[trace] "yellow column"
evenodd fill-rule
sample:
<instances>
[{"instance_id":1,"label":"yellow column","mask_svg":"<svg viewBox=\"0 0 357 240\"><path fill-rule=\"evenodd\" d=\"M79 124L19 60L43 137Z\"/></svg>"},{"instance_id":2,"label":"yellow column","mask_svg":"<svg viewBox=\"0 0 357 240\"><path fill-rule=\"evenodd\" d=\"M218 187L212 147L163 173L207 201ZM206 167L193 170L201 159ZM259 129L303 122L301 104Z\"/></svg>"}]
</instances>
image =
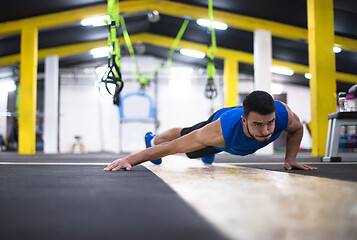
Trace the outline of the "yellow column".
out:
<instances>
[{"instance_id":1,"label":"yellow column","mask_svg":"<svg viewBox=\"0 0 357 240\"><path fill-rule=\"evenodd\" d=\"M224 102L225 107L230 107L239 105L238 104L238 63L236 59L232 58L225 58L224 61L224 88L225 104Z\"/></svg>"},{"instance_id":2,"label":"yellow column","mask_svg":"<svg viewBox=\"0 0 357 240\"><path fill-rule=\"evenodd\" d=\"M335 58L333 50L334 40L333 0L307 0L308 18L308 32L309 54L309 62L310 72L312 76L310 81L311 97L312 140L312 156L324 156L328 126L328 114L332 113L336 111L336 79Z\"/></svg>"},{"instance_id":3,"label":"yellow column","mask_svg":"<svg viewBox=\"0 0 357 240\"><path fill-rule=\"evenodd\" d=\"M35 154L36 150L35 146L36 140L35 126L36 124L36 104L37 82L38 49L38 32L37 28L30 26L25 26L21 32L20 78L20 93L19 116L19 154Z\"/></svg>"}]
</instances>

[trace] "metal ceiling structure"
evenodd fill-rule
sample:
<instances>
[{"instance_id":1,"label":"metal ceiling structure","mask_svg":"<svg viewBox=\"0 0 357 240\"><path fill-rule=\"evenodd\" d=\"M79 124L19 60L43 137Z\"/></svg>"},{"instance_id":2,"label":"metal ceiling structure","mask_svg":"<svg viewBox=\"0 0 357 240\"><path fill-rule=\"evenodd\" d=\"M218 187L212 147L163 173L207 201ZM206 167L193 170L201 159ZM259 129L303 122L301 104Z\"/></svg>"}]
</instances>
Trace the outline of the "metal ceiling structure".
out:
<instances>
[{"instance_id":1,"label":"metal ceiling structure","mask_svg":"<svg viewBox=\"0 0 357 240\"><path fill-rule=\"evenodd\" d=\"M253 31L260 28L272 31L273 57L273 64L291 68L296 72L292 77L279 77L279 81L301 85L308 86L310 82L303 76L308 69L307 18L307 5L306 0L287 1L283 0L213 0L215 20L226 22L229 27L226 31L216 30L218 48L215 63L218 69L223 67L223 57L228 54L233 55L238 59L240 73L253 75ZM61 67L72 67L96 61L105 61L105 59L94 59L88 52L93 48L107 45L107 27L85 27L80 25L80 20L86 17L106 14L106 1L90 0L50 1L42 0L26 1L4 1L0 10L0 66L13 65L20 61L20 28L27 24L35 24L39 29L39 61L49 54L59 54ZM166 59L170 47L185 17L192 17L178 47L186 47L205 51L210 41L207 29L197 25L195 20L200 17L207 18L207 0L175 0L171 1L163 0L131 1L120 0L120 13L124 15L130 35L134 44L141 44L143 51L136 53ZM357 29L355 25L357 21L357 2L353 0L334 0L334 15L335 43L344 50L336 55L337 91L346 91L348 87L357 82ZM206 66L206 60L196 60L189 57L185 57L176 52L173 57L174 60L200 66ZM150 21L147 13L157 10L160 15L159 21ZM120 43L124 44L124 40L120 39ZM43 68L40 63L39 72Z\"/></svg>"}]
</instances>

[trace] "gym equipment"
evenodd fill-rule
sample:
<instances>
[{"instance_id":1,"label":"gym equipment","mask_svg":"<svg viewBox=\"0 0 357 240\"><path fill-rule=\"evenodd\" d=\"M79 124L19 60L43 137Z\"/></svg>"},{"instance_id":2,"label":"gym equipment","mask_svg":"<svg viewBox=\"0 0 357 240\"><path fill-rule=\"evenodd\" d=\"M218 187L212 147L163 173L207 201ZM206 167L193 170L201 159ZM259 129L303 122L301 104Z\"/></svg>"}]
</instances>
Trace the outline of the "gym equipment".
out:
<instances>
[{"instance_id":1,"label":"gym equipment","mask_svg":"<svg viewBox=\"0 0 357 240\"><path fill-rule=\"evenodd\" d=\"M121 102L123 102L127 99L136 96L134 97L138 97L146 99L149 103L149 110L148 115L143 117L141 116L129 116L125 115L124 110L124 104L119 107L119 114L121 119L127 121L144 121L151 120L155 119L156 111L156 109L153 103L153 101L151 97L144 92L134 92L126 94L122 97L121 98Z\"/></svg>"},{"instance_id":2,"label":"gym equipment","mask_svg":"<svg viewBox=\"0 0 357 240\"><path fill-rule=\"evenodd\" d=\"M71 153L75 153L75 149L78 147L79 147L79 151L82 153L85 153L85 148L83 143L82 145L81 139L82 137L77 135L75 137L74 135L75 141L76 142L72 145L71 149Z\"/></svg>"},{"instance_id":3,"label":"gym equipment","mask_svg":"<svg viewBox=\"0 0 357 240\"><path fill-rule=\"evenodd\" d=\"M324 162L328 161L332 162L351 161L357 161L356 153L353 155L342 155L338 153L339 144L340 136L340 131L342 126L357 126L357 112L335 112L337 113L329 114L328 117L329 121L328 134L327 138L325 156L321 160Z\"/></svg>"},{"instance_id":4,"label":"gym equipment","mask_svg":"<svg viewBox=\"0 0 357 240\"><path fill-rule=\"evenodd\" d=\"M121 100L121 104L118 108L120 118L119 131L119 142L120 146L119 147L120 153L122 153L122 137L123 127L122 129L123 124L133 122L149 123L153 123L155 126L155 132L157 131L158 123L156 111L155 103L151 97L143 91L138 91L140 92L135 92L129 93L121 97L120 102ZM147 114L138 116L139 115L131 116L125 114L125 107L127 100L133 98L140 98L140 99L145 101L149 104L149 108Z\"/></svg>"},{"instance_id":5,"label":"gym equipment","mask_svg":"<svg viewBox=\"0 0 357 240\"><path fill-rule=\"evenodd\" d=\"M214 84L214 78L213 78L216 72L216 69L214 65L214 55L216 51L216 42L215 31L213 27L212 28L213 16L213 11L212 0L208 0L208 12L210 20L210 24L209 29L211 37L211 45L208 50L207 54L208 60L207 67L207 71L208 79L205 88L204 96L209 99L213 99L213 98L217 97L217 90Z\"/></svg>"},{"instance_id":6,"label":"gym equipment","mask_svg":"<svg viewBox=\"0 0 357 240\"><path fill-rule=\"evenodd\" d=\"M6 138L4 134L0 134L0 151L6 150L8 146L8 143Z\"/></svg>"},{"instance_id":7,"label":"gym equipment","mask_svg":"<svg viewBox=\"0 0 357 240\"><path fill-rule=\"evenodd\" d=\"M141 86L141 90L144 91L146 86L150 83L150 81L156 74L164 65L163 63L159 64L159 65L155 70L144 77L140 70L136 61L135 53L126 27L125 21L123 17L120 17L120 24L123 31L123 35L130 55L132 62L132 66L133 70L132 73L132 77L133 81L137 81L137 73L139 76L138 82L139 82ZM169 52L166 63L169 73L171 67L173 54L186 29L189 22L189 18L186 18L183 23L169 51Z\"/></svg>"},{"instance_id":8,"label":"gym equipment","mask_svg":"<svg viewBox=\"0 0 357 240\"><path fill-rule=\"evenodd\" d=\"M170 74L170 71L172 63L172 58L173 54L183 35L186 29L190 19L186 18L183 23L172 45L169 51L168 57L166 62L168 71Z\"/></svg>"},{"instance_id":9,"label":"gym equipment","mask_svg":"<svg viewBox=\"0 0 357 240\"><path fill-rule=\"evenodd\" d=\"M113 95L113 103L116 105L120 105L120 93L124 86L120 69L120 47L119 42L117 36L117 32L116 30L119 26L119 18L118 11L119 13L118 5L115 3L120 1L116 0L108 0L108 14L110 17L110 25L107 21L108 29L108 44L109 48L108 61L108 67L102 78L98 85L98 88L100 92L99 84L104 83L106 89L110 95ZM115 91L113 94L109 89L108 84L115 84Z\"/></svg>"},{"instance_id":10,"label":"gym equipment","mask_svg":"<svg viewBox=\"0 0 357 240\"><path fill-rule=\"evenodd\" d=\"M134 51L125 23L124 18L117 13L119 13L118 4L115 3L120 1L118 0L108 0L108 14L110 17L110 21L106 21L108 28L108 44L109 48L108 61L108 67L106 71L98 85L99 93L100 91L100 84L104 82L107 92L111 95L113 95L113 104L120 106L120 93L124 87L124 83L122 79L122 75L120 69L120 47L119 42L117 36L117 28L121 26L124 38L129 52L132 60L132 64L133 68L132 75L133 81L137 81L137 72L139 76L138 80L141 85L141 90L144 91L145 87L149 84L150 80L165 64L160 64L153 72L144 77L140 71L139 72ZM189 18L186 18L179 31L170 49L167 62L169 67L171 66L172 56L189 22ZM113 94L107 84L115 84L115 90Z\"/></svg>"},{"instance_id":11,"label":"gym equipment","mask_svg":"<svg viewBox=\"0 0 357 240\"><path fill-rule=\"evenodd\" d=\"M145 93L145 89L150 83L155 76L157 76L158 71L166 64L162 63L159 66L152 72L144 76L140 70L136 61L135 53L131 42L129 34L126 27L125 21L123 17L119 17L120 25L123 31L123 35L131 58L132 64L132 78L133 82L138 81L140 85L140 88L138 92L129 93L120 98L120 103L118 106L120 118L119 134L120 148L120 152L122 152L122 124L130 122L155 123L155 132L157 131L158 121L156 115L156 105L150 96ZM148 101L149 105L149 110L148 115L144 116L127 116L124 109L126 108L124 103L127 99L133 97L139 97ZM169 51L166 63L169 73L171 68L172 58L173 54L186 29L189 22L189 18L186 18L183 23ZM155 87L155 94L157 97L157 87Z\"/></svg>"}]
</instances>

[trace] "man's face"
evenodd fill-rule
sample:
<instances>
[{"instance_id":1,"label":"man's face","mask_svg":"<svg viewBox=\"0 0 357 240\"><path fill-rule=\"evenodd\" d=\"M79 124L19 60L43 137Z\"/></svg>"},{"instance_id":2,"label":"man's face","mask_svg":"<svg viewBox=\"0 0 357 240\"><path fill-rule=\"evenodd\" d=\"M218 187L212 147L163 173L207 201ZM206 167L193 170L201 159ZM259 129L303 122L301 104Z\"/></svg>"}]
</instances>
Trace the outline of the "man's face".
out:
<instances>
[{"instance_id":1,"label":"man's face","mask_svg":"<svg viewBox=\"0 0 357 240\"><path fill-rule=\"evenodd\" d=\"M263 143L269 141L274 131L275 125L275 112L267 115L263 115L256 112L250 112L247 118L246 119L243 115L242 118L243 122L249 135L256 140Z\"/></svg>"}]
</instances>

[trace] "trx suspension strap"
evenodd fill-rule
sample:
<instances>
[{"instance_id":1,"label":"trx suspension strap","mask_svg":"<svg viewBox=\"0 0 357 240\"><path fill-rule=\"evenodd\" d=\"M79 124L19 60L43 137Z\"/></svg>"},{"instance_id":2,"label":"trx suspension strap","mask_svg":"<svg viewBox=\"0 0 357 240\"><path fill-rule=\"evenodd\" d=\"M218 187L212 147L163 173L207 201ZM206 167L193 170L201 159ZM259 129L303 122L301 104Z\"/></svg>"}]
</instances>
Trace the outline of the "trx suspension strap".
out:
<instances>
[{"instance_id":1,"label":"trx suspension strap","mask_svg":"<svg viewBox=\"0 0 357 240\"><path fill-rule=\"evenodd\" d=\"M146 85L148 85L150 80L164 65L162 62L155 70L144 77L140 71L138 69L137 62L136 64L136 59L133 47L127 30L125 22L123 17L120 17L120 24L123 31L123 35L129 52L131 57L133 69L132 75L133 81L136 81L137 77L136 73L137 74L139 75L139 82L141 86L141 90L144 91ZM178 44L182 37L182 36L186 29L189 22L189 19L185 19L172 45L169 52L167 62L167 66L169 70L171 68L172 60L172 56Z\"/></svg>"},{"instance_id":2,"label":"trx suspension strap","mask_svg":"<svg viewBox=\"0 0 357 240\"><path fill-rule=\"evenodd\" d=\"M132 62L132 70L133 68L132 75L132 80L135 81L137 80L137 73L139 76L140 90L143 91L145 90L145 86L149 85L149 81L163 66L163 64L161 64L151 73L144 77L140 71L139 70L137 64L134 50L128 33L124 19L121 15L120 17L120 23L123 33L124 38L130 55Z\"/></svg>"},{"instance_id":3,"label":"trx suspension strap","mask_svg":"<svg viewBox=\"0 0 357 240\"><path fill-rule=\"evenodd\" d=\"M119 42L117 36L117 29L119 26L119 16L116 2L119 0L108 0L108 6L107 10L110 17L110 22L107 22L108 26L108 44L109 48L108 61L108 67L105 73L101 79L101 83L105 83L105 87L109 94L113 95L113 103L116 105L120 105L120 96L119 98L120 93L123 88L124 84L122 80L120 69L120 47ZM108 84L115 84L115 92L113 93L108 89Z\"/></svg>"},{"instance_id":4,"label":"trx suspension strap","mask_svg":"<svg viewBox=\"0 0 357 240\"><path fill-rule=\"evenodd\" d=\"M206 98L212 99L216 97L217 95L217 90L214 84L214 80L213 78L216 72L216 68L215 68L213 60L214 60L214 55L216 51L216 42L215 31L213 27L212 28L213 17L213 13L212 0L208 0L208 12L210 20L210 24L209 28L211 36L211 45L208 49L207 56L208 57L207 72L208 78L207 83L205 87L205 91L204 94Z\"/></svg>"},{"instance_id":5,"label":"trx suspension strap","mask_svg":"<svg viewBox=\"0 0 357 240\"><path fill-rule=\"evenodd\" d=\"M186 18L183 23L172 45L169 52L167 62L167 68L169 73L171 68L172 62L172 58L173 54L185 31L189 22L189 20L190 19Z\"/></svg>"},{"instance_id":6,"label":"trx suspension strap","mask_svg":"<svg viewBox=\"0 0 357 240\"><path fill-rule=\"evenodd\" d=\"M150 79L154 77L157 73L163 66L165 64L161 63L155 70L144 77L140 71L138 72L139 76L139 80L140 86L141 84L140 90L143 91L145 90L145 86L146 86L150 83Z\"/></svg>"},{"instance_id":7,"label":"trx suspension strap","mask_svg":"<svg viewBox=\"0 0 357 240\"><path fill-rule=\"evenodd\" d=\"M137 77L136 75L137 71L137 68L136 59L133 47L128 33L124 19L121 15L120 17L119 15L120 23L125 41L126 44L132 61L132 69L133 67L132 73L132 77L133 81L136 81Z\"/></svg>"}]
</instances>

